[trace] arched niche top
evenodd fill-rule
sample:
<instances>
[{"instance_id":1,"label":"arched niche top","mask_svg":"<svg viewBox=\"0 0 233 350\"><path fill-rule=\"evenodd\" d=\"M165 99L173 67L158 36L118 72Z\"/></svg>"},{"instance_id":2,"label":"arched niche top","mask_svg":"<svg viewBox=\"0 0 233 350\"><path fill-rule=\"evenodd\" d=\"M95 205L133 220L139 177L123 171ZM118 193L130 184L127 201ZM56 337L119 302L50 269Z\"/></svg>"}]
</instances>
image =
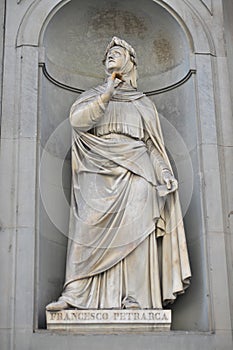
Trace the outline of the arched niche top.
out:
<instances>
[{"instance_id":1,"label":"arched niche top","mask_svg":"<svg viewBox=\"0 0 233 350\"><path fill-rule=\"evenodd\" d=\"M47 26L43 36L42 44L45 49L45 62L47 70L55 80L62 82L69 86L78 87L84 90L93 85L97 85L103 81L105 77L104 67L101 63L107 45L113 36L118 36L124 39L134 47L138 57L139 89L145 91L151 91L169 86L182 79L190 69L190 47L188 38L182 27L168 11L151 0L143 0L143 9L140 1L130 0L119 1L115 0L98 0L98 6L95 0L73 0L58 10Z\"/></svg>"},{"instance_id":2,"label":"arched niche top","mask_svg":"<svg viewBox=\"0 0 233 350\"><path fill-rule=\"evenodd\" d=\"M165 8L180 24L189 39L191 50L194 52L215 54L214 44L208 28L202 19L190 4L186 1L182 2L173 0L151 0ZM43 35L46 28L51 19L59 9L68 3L73 0L36 0L31 5L25 14L22 20L17 34L16 43L16 47L25 45L34 46L39 46L43 40ZM204 4L202 11L208 11ZM210 12L204 15L206 16L210 16Z\"/></svg>"}]
</instances>

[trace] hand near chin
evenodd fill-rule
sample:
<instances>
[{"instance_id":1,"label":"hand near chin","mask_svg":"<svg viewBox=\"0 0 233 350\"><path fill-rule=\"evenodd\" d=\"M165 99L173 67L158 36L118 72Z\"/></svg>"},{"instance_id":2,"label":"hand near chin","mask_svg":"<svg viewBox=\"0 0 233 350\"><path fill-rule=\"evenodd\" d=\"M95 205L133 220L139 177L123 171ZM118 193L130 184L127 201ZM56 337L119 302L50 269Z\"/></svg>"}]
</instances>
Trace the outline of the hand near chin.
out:
<instances>
[{"instance_id":1,"label":"hand near chin","mask_svg":"<svg viewBox=\"0 0 233 350\"><path fill-rule=\"evenodd\" d=\"M121 72L118 72L114 71L109 78L107 84L105 92L101 95L101 98L104 103L109 102L109 101L114 94L115 94L117 90L123 83L124 82L123 75Z\"/></svg>"},{"instance_id":2,"label":"hand near chin","mask_svg":"<svg viewBox=\"0 0 233 350\"><path fill-rule=\"evenodd\" d=\"M117 79L122 80L120 81L124 82L123 75L121 72L114 71L111 75L111 80L115 81Z\"/></svg>"}]
</instances>

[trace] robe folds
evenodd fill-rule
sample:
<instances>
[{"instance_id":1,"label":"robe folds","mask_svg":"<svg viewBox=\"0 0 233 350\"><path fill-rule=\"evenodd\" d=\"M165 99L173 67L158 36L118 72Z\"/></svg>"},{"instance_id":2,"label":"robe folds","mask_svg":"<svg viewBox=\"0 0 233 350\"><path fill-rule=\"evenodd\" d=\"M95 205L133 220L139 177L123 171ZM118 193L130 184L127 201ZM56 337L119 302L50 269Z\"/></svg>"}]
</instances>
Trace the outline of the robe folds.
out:
<instances>
[{"instance_id":1,"label":"robe folds","mask_svg":"<svg viewBox=\"0 0 233 350\"><path fill-rule=\"evenodd\" d=\"M100 97L106 86L102 85L83 93L72 106L70 116L73 132L72 155L72 183L70 221L67 254L66 277L63 293L60 299L77 308L123 308L132 305L144 308L159 308L171 302L189 286L191 274L178 192L169 191L163 183L161 173L165 169L172 171L165 149L158 115L154 104L143 94L128 87L120 87L107 105L102 102Z\"/></svg>"}]
</instances>

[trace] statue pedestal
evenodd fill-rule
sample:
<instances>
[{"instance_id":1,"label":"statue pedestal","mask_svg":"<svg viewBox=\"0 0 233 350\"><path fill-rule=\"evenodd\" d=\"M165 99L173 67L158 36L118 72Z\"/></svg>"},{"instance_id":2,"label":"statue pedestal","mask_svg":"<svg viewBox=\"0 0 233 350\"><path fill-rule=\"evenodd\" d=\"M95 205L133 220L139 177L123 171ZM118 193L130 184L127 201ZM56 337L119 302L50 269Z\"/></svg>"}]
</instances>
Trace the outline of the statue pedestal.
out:
<instances>
[{"instance_id":1,"label":"statue pedestal","mask_svg":"<svg viewBox=\"0 0 233 350\"><path fill-rule=\"evenodd\" d=\"M96 331L94 332L115 331L119 331L126 332L131 330L146 331L166 331L170 330L171 322L171 310L145 309L141 309L137 310L129 309L120 310L116 309L87 310L71 309L58 311L46 311L47 329L50 330L57 330L77 332Z\"/></svg>"}]
</instances>

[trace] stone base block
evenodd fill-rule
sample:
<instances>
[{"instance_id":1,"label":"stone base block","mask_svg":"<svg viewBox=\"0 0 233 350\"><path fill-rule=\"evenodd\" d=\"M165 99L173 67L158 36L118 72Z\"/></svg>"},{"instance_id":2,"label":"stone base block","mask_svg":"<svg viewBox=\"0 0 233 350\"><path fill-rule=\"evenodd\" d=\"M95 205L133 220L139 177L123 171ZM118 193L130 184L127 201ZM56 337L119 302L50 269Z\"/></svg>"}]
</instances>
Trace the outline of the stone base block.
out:
<instances>
[{"instance_id":1,"label":"stone base block","mask_svg":"<svg viewBox=\"0 0 233 350\"><path fill-rule=\"evenodd\" d=\"M144 309L136 310L120 310L114 309L88 310L68 309L70 310L54 311L46 311L47 329L50 330L59 330L77 332L93 331L100 332L115 330L124 332L132 330L145 331L165 331L170 330L171 324L171 310Z\"/></svg>"}]
</instances>

